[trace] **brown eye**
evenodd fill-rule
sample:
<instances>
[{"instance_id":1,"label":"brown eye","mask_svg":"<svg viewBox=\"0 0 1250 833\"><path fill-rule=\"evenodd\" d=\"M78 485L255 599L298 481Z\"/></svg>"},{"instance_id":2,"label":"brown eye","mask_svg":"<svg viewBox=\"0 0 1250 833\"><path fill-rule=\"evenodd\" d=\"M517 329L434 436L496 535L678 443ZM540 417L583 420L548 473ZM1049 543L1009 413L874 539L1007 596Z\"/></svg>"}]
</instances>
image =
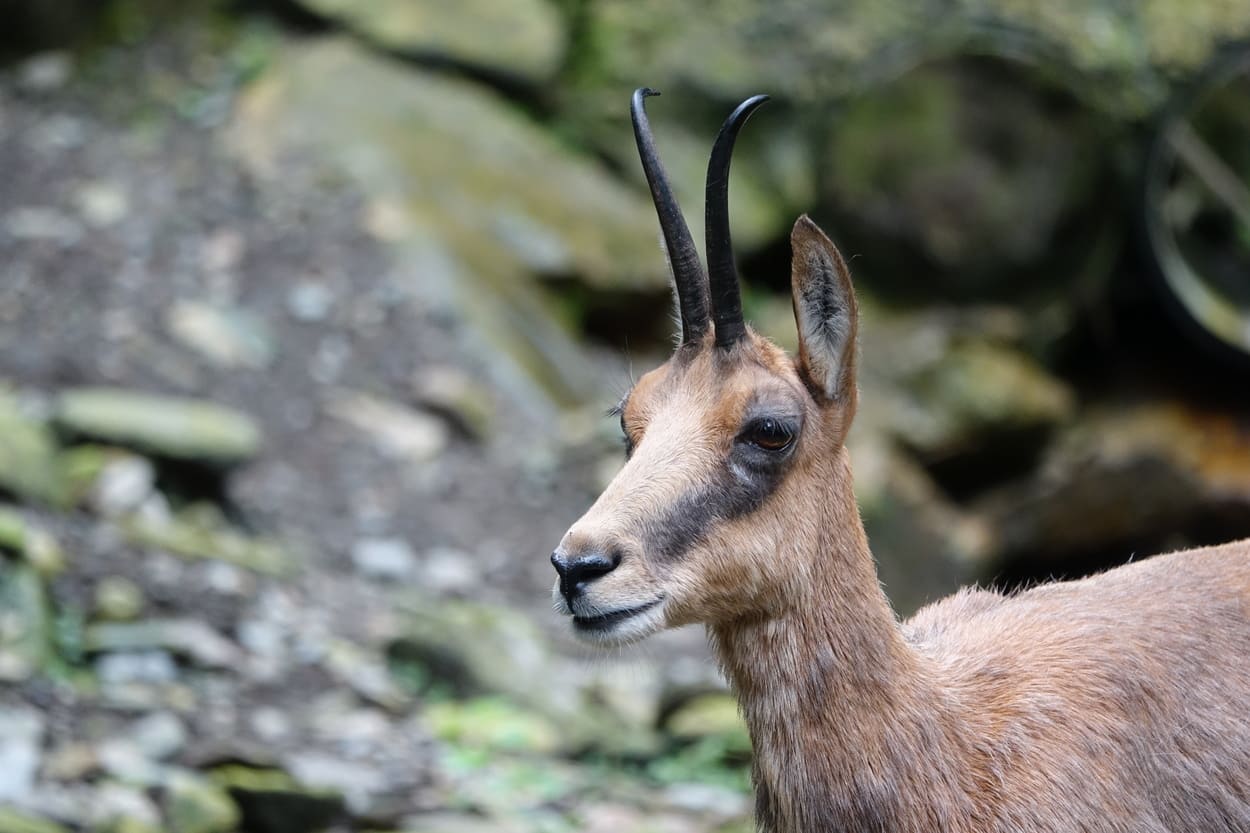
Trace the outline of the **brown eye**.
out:
<instances>
[{"instance_id":1,"label":"brown eye","mask_svg":"<svg viewBox=\"0 0 1250 833\"><path fill-rule=\"evenodd\" d=\"M743 439L755 446L765 450L774 452L781 451L790 446L794 438L794 430L789 424L774 418L764 418L751 424L743 434Z\"/></svg>"}]
</instances>

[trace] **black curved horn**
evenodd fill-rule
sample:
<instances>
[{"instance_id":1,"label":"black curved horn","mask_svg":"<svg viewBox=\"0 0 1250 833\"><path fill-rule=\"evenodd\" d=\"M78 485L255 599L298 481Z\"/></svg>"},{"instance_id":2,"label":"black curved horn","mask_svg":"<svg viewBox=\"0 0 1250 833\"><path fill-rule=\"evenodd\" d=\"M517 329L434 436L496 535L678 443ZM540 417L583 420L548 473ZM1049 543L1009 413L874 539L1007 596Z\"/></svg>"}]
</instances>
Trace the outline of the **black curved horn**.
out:
<instances>
[{"instance_id":1,"label":"black curved horn","mask_svg":"<svg viewBox=\"0 0 1250 833\"><path fill-rule=\"evenodd\" d=\"M708 308L703 269L693 239L674 196L656 150L645 109L645 98L659 93L645 87L633 92L631 114L637 146L656 209L669 257L679 303L683 343L699 340L708 328Z\"/></svg>"},{"instance_id":2,"label":"black curved horn","mask_svg":"<svg viewBox=\"0 0 1250 833\"><path fill-rule=\"evenodd\" d=\"M756 109L770 98L766 95L756 95L741 103L725 121L715 141L709 162L706 184L706 253L708 268L709 290L717 346L726 347L737 342L745 333L739 284L732 248L728 207L728 185L731 157L737 134L742 126Z\"/></svg>"}]
</instances>

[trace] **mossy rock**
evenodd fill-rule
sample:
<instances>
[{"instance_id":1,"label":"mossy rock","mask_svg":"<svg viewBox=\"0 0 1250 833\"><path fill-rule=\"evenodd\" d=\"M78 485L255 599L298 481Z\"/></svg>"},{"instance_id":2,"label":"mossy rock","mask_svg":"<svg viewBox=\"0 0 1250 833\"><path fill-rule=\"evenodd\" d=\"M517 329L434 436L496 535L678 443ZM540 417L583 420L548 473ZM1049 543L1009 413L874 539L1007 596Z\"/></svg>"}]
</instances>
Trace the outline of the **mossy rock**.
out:
<instances>
[{"instance_id":1,"label":"mossy rock","mask_svg":"<svg viewBox=\"0 0 1250 833\"><path fill-rule=\"evenodd\" d=\"M343 38L293 43L276 57L267 71L241 98L232 132L233 145L250 169L265 177L282 176L282 160L293 155L314 159L338 176L345 176L368 196L365 228L391 245L423 294L467 323L498 381L525 404L565 407L595 394L602 384L550 295L534 283L534 278L572 279L587 291L663 295L669 281L663 257L638 258L638 252L656 251L657 229L653 208L643 192L619 182L599 160L567 146L505 99L474 83L384 61Z\"/></svg>"},{"instance_id":2,"label":"mossy rock","mask_svg":"<svg viewBox=\"0 0 1250 833\"><path fill-rule=\"evenodd\" d=\"M565 50L564 23L556 8L546 0L513 0L505 5L489 0L472 0L450 4L432 0L296 0L312 12L334 19L369 41L389 51L416 57L438 58L481 71L538 82L551 78L558 69Z\"/></svg>"},{"instance_id":3,"label":"mossy rock","mask_svg":"<svg viewBox=\"0 0 1250 833\"><path fill-rule=\"evenodd\" d=\"M167 788L166 801L166 813L171 833L228 833L238 827L241 818L238 807L224 789L203 778L189 775L179 775L171 779Z\"/></svg>"},{"instance_id":4,"label":"mossy rock","mask_svg":"<svg viewBox=\"0 0 1250 833\"><path fill-rule=\"evenodd\" d=\"M346 811L343 797L336 792L306 787L300 784L283 770L258 768L239 765L227 765L213 769L210 775L213 782L227 790L240 809L243 829L257 833L300 833L304 831L324 829L342 817Z\"/></svg>"},{"instance_id":5,"label":"mossy rock","mask_svg":"<svg viewBox=\"0 0 1250 833\"><path fill-rule=\"evenodd\" d=\"M248 535L227 523L219 509L209 504L192 504L174 516L166 518L150 518L138 513L122 520L122 528L127 539L138 545L166 551L187 559L220 560L261 574L278 575L290 572L295 565L293 556L282 543L272 539Z\"/></svg>"},{"instance_id":6,"label":"mossy rock","mask_svg":"<svg viewBox=\"0 0 1250 833\"><path fill-rule=\"evenodd\" d=\"M561 732L553 722L543 716L501 698L474 698L467 701L448 701L429 705L423 715L424 721L438 739L463 747L496 751L548 755L553 753L561 746Z\"/></svg>"},{"instance_id":7,"label":"mossy rock","mask_svg":"<svg viewBox=\"0 0 1250 833\"><path fill-rule=\"evenodd\" d=\"M718 737L723 739L727 750L743 754L749 754L751 747L750 739L736 701L732 695L724 693L709 693L693 697L672 711L666 718L663 728L668 735L681 741L690 742L710 737Z\"/></svg>"},{"instance_id":8,"label":"mossy rock","mask_svg":"<svg viewBox=\"0 0 1250 833\"><path fill-rule=\"evenodd\" d=\"M68 833L67 828L49 820L26 814L10 808L0 807L0 833Z\"/></svg>"},{"instance_id":9,"label":"mossy rock","mask_svg":"<svg viewBox=\"0 0 1250 833\"><path fill-rule=\"evenodd\" d=\"M65 488L58 462L59 450L52 432L46 424L25 414L20 407L16 396L0 383L0 491L28 501L58 505L65 504Z\"/></svg>"},{"instance_id":10,"label":"mossy rock","mask_svg":"<svg viewBox=\"0 0 1250 833\"><path fill-rule=\"evenodd\" d=\"M12 564L0 559L0 681L16 681L26 679L46 665L52 657L51 647L52 609L42 580L35 568L23 563Z\"/></svg>"},{"instance_id":11,"label":"mossy rock","mask_svg":"<svg viewBox=\"0 0 1250 833\"><path fill-rule=\"evenodd\" d=\"M56 423L63 430L73 435L90 438L171 459L225 466L248 460L258 452L261 441L260 430L251 418L239 411L206 401L153 395L117 388L86 388L63 392L56 408Z\"/></svg>"}]
</instances>

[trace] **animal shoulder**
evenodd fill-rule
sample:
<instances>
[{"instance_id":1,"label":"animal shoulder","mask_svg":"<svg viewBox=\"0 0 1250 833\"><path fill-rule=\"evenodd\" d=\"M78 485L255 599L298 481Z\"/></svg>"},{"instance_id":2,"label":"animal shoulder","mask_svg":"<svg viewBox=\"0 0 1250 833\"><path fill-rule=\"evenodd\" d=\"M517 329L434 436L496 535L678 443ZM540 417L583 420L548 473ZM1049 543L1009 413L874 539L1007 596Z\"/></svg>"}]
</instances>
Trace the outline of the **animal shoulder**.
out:
<instances>
[{"instance_id":1,"label":"animal shoulder","mask_svg":"<svg viewBox=\"0 0 1250 833\"><path fill-rule=\"evenodd\" d=\"M1026 653L1074 638L1088 638L1101 632L1118 633L1123 640L1166 640L1168 625L1191 632L1194 625L1208 619L1229 618L1242 621L1250 632L1250 539L1223 545L1159 555L1074 581L1043 584L1010 595L979 588L967 588L924 607L903 625L909 641L924 654L937 655L974 651L1006 644L1014 653ZM1152 635L1133 632L1146 628Z\"/></svg>"}]
</instances>

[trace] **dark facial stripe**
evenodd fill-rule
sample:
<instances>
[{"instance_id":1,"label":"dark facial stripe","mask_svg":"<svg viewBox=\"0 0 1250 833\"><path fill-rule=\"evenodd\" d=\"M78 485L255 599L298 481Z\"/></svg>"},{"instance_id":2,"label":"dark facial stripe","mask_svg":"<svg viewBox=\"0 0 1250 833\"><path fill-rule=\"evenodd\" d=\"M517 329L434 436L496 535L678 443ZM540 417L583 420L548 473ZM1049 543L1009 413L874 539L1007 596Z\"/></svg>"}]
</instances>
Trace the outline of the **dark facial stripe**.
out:
<instances>
[{"instance_id":1,"label":"dark facial stripe","mask_svg":"<svg viewBox=\"0 0 1250 833\"><path fill-rule=\"evenodd\" d=\"M780 484L791 456L790 451L775 453L740 443L735 448L729 460L719 468L713 483L699 487L681 496L663 516L650 525L644 537L646 551L661 562L678 560L693 546L701 542L716 525L736 519L759 509Z\"/></svg>"}]
</instances>

